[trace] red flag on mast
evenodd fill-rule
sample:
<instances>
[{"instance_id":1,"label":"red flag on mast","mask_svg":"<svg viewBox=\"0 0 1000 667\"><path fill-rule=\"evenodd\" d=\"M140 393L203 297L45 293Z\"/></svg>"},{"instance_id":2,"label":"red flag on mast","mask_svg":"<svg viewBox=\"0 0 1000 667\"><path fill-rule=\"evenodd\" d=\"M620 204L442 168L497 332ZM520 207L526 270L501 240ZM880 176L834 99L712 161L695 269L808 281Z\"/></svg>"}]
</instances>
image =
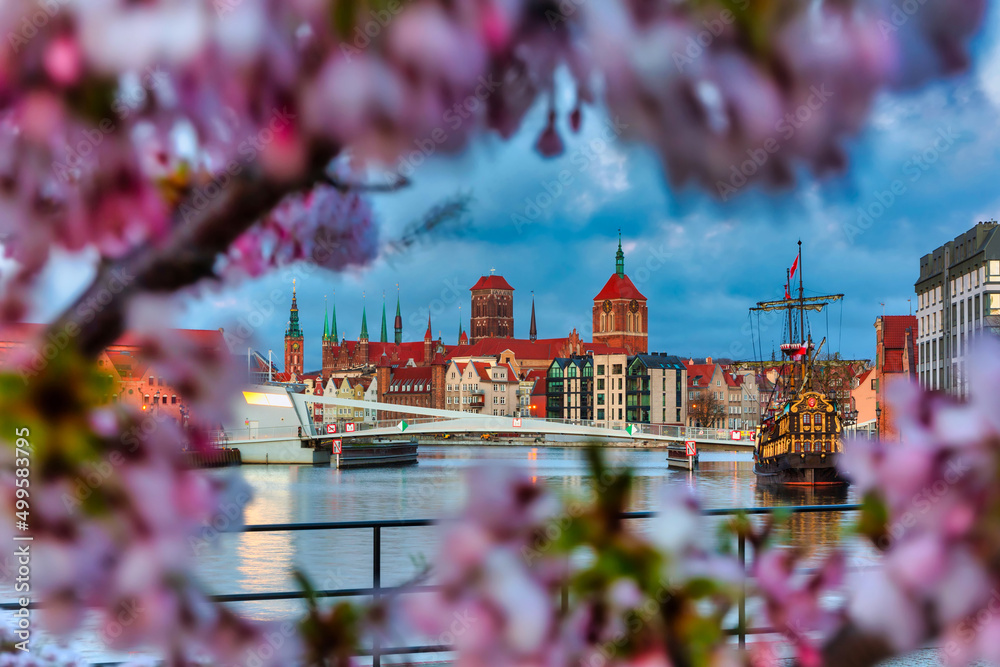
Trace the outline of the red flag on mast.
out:
<instances>
[{"instance_id":1,"label":"red flag on mast","mask_svg":"<svg viewBox=\"0 0 1000 667\"><path fill-rule=\"evenodd\" d=\"M797 269L798 259L799 259L798 255L797 255L793 263L789 272L789 282L793 278Z\"/></svg>"}]
</instances>

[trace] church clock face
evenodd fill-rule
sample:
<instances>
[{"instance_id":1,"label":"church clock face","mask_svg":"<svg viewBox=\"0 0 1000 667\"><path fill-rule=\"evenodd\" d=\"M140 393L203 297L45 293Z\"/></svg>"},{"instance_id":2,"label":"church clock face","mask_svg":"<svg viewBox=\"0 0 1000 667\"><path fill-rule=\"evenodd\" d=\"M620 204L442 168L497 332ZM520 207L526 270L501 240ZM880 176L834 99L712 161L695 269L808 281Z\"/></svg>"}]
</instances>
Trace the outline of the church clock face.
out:
<instances>
[{"instance_id":1,"label":"church clock face","mask_svg":"<svg viewBox=\"0 0 1000 667\"><path fill-rule=\"evenodd\" d=\"M293 343L292 347L292 351L298 351L299 347L297 343Z\"/></svg>"},{"instance_id":2,"label":"church clock face","mask_svg":"<svg viewBox=\"0 0 1000 667\"><path fill-rule=\"evenodd\" d=\"M636 313L639 309L639 304L634 298L629 304L628 308L632 313Z\"/></svg>"},{"instance_id":3,"label":"church clock face","mask_svg":"<svg viewBox=\"0 0 1000 667\"><path fill-rule=\"evenodd\" d=\"M602 306L603 311L606 313L610 313L612 309L612 304L610 300L605 300Z\"/></svg>"}]
</instances>

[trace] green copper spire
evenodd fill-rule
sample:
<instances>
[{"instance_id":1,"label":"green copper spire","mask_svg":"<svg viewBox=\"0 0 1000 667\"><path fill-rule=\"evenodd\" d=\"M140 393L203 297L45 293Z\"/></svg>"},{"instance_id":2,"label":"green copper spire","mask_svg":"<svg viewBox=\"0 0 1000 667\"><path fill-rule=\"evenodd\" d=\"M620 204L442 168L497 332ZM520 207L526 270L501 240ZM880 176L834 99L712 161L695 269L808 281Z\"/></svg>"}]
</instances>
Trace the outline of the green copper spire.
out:
<instances>
[{"instance_id":1,"label":"green copper spire","mask_svg":"<svg viewBox=\"0 0 1000 667\"><path fill-rule=\"evenodd\" d=\"M619 228L619 244L616 256L616 272L619 278L624 278L624 254L622 249L621 238L621 231Z\"/></svg>"},{"instance_id":2,"label":"green copper spire","mask_svg":"<svg viewBox=\"0 0 1000 667\"><path fill-rule=\"evenodd\" d=\"M338 344L339 339L338 332L336 316L335 293L334 291L334 302L332 310L332 315L330 337L334 344Z\"/></svg>"},{"instance_id":3,"label":"green copper spire","mask_svg":"<svg viewBox=\"0 0 1000 667\"><path fill-rule=\"evenodd\" d=\"M400 345L402 342L402 321L400 308L399 291L399 286L397 282L397 305L394 324L395 336L395 344Z\"/></svg>"},{"instance_id":4,"label":"green copper spire","mask_svg":"<svg viewBox=\"0 0 1000 667\"><path fill-rule=\"evenodd\" d=\"M361 332L359 340L368 340L369 338L366 316L366 305L363 309L363 315L362 319Z\"/></svg>"},{"instance_id":5,"label":"green copper spire","mask_svg":"<svg viewBox=\"0 0 1000 667\"><path fill-rule=\"evenodd\" d=\"M462 330L462 325L461 306L459 306L459 325L458 340L458 344L461 344Z\"/></svg>"},{"instance_id":6,"label":"green copper spire","mask_svg":"<svg viewBox=\"0 0 1000 667\"><path fill-rule=\"evenodd\" d=\"M324 315L324 329L322 338L323 342L328 342L330 339L329 325L328 308L327 302L325 296Z\"/></svg>"},{"instance_id":7,"label":"green copper spire","mask_svg":"<svg viewBox=\"0 0 1000 667\"><path fill-rule=\"evenodd\" d=\"M293 295L288 326L286 330L286 337L298 338L302 338L303 334L299 324L299 320L296 296L296 290L295 281L293 278Z\"/></svg>"},{"instance_id":8,"label":"green copper spire","mask_svg":"<svg viewBox=\"0 0 1000 667\"><path fill-rule=\"evenodd\" d=\"M387 332L387 324L385 302L385 295L383 291L383 308L381 326L381 330L380 343L388 343Z\"/></svg>"}]
</instances>

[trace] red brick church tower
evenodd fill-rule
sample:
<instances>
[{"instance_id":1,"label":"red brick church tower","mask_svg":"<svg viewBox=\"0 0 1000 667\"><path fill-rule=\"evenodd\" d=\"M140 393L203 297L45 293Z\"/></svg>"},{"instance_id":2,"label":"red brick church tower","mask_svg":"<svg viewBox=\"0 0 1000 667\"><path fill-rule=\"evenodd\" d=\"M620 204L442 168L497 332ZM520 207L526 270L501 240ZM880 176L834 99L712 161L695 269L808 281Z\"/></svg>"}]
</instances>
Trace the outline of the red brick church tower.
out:
<instances>
[{"instance_id":1,"label":"red brick church tower","mask_svg":"<svg viewBox=\"0 0 1000 667\"><path fill-rule=\"evenodd\" d=\"M493 275L493 270L490 275L481 277L470 290L472 294L471 299L470 332L469 330L470 344L484 338L512 338L514 330L513 311L513 289L502 276Z\"/></svg>"},{"instance_id":2,"label":"red brick church tower","mask_svg":"<svg viewBox=\"0 0 1000 667\"><path fill-rule=\"evenodd\" d=\"M648 352L648 322L647 299L637 289L624 271L624 257L620 236L616 260L616 271L594 299L593 311L593 341L616 347L623 347L631 354L644 353Z\"/></svg>"},{"instance_id":3,"label":"red brick church tower","mask_svg":"<svg viewBox=\"0 0 1000 667\"><path fill-rule=\"evenodd\" d=\"M290 380L293 373L299 379L303 374L303 344L304 336L299 324L299 314L297 306L295 283L293 279L293 294L288 325L286 329L285 340L285 362L284 369Z\"/></svg>"}]
</instances>

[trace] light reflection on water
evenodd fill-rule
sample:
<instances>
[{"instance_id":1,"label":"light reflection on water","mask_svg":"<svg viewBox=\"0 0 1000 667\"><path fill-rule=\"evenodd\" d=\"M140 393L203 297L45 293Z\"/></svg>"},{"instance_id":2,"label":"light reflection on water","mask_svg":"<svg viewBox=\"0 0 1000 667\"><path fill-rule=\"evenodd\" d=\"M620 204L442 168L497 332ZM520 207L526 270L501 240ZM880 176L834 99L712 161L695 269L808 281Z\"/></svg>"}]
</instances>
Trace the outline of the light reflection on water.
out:
<instances>
[{"instance_id":1,"label":"light reflection on water","mask_svg":"<svg viewBox=\"0 0 1000 667\"><path fill-rule=\"evenodd\" d=\"M248 524L406 519L446 517L461 508L466 492L462 472L475 465L514 465L559 494L581 497L587 490L588 476L584 450L575 447L449 446L420 446L419 465L397 468L336 470L328 467L296 466L244 466L240 471L255 493L244 518ZM209 593L256 593L298 590L290 574L298 567L305 571L319 590L372 586L372 530L353 530L227 534L219 535L197 558L197 575ZM629 511L655 510L664 485L684 485L692 489L707 508L855 502L853 490L804 489L790 492L757 489L749 455L702 453L698 472L668 469L665 451L608 448L605 458L614 466L632 466L636 477ZM382 586L394 586L412 580L435 555L440 529L435 527L382 529ZM831 548L850 525L850 515L818 513L795 515L778 534L783 539L816 555ZM253 619L268 620L299 617L304 606L300 600L233 604L234 608ZM89 659L126 659L130 656L110 653L95 640L96 618L90 618L81 637L90 637L73 645ZM850 550L854 564L870 562L872 551L855 541ZM712 537L721 519L706 519L706 537ZM4 600L13 598L13 592L5 590ZM641 531L648 522L635 522Z\"/></svg>"},{"instance_id":2,"label":"light reflection on water","mask_svg":"<svg viewBox=\"0 0 1000 667\"><path fill-rule=\"evenodd\" d=\"M521 467L533 478L560 494L581 496L587 490L588 474L582 448L421 446L418 466L344 471L307 466L245 466L242 472L256 494L245 515L249 524L444 517L460 509L464 498L463 470L475 465L509 465ZM222 536L216 547L200 559L198 572L213 593L231 593L295 590L290 574L295 566L304 570L319 588L367 587L372 585L372 533L370 529L335 531L260 533ZM661 489L671 483L690 487L707 508L855 502L853 492L845 489L758 490L749 455L702 453L698 472L668 469L665 451L609 449L606 456L612 465L633 467L636 483L629 511L656 510ZM382 530L382 586L402 585L420 573L423 563L434 557L440 528L400 528ZM829 550L849 527L852 516L832 512L795 515L778 533L778 537L817 555ZM257 619L275 619L295 613L301 602L240 603L241 611ZM853 549L857 562L868 560L871 551L860 547ZM705 529L713 535L720 519L710 519Z\"/></svg>"}]
</instances>

